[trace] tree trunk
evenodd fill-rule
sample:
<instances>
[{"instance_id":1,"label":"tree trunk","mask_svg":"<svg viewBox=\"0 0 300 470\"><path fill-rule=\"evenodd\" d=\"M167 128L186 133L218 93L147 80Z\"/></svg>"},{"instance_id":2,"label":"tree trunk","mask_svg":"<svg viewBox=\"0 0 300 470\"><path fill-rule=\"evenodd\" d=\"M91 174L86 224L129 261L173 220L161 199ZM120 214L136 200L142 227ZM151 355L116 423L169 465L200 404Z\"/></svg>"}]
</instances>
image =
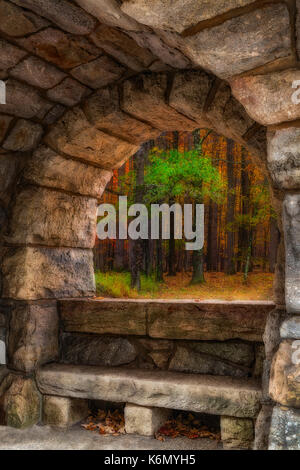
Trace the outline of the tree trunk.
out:
<instances>
[{"instance_id":1,"label":"tree trunk","mask_svg":"<svg viewBox=\"0 0 300 470\"><path fill-rule=\"evenodd\" d=\"M246 168L247 163L246 158L245 150L242 148L242 154L241 177L241 215L247 215L249 212L250 182L248 172ZM238 238L238 259L239 257L238 266L238 271L243 273L247 255L247 251L249 244L249 233L246 227L243 225L239 227Z\"/></svg>"},{"instance_id":2,"label":"tree trunk","mask_svg":"<svg viewBox=\"0 0 300 470\"><path fill-rule=\"evenodd\" d=\"M270 235L269 256L269 268L271 273L274 273L275 271L277 256L277 252L279 244L280 238L280 233L278 229L277 220L273 217L271 217L270 222Z\"/></svg>"},{"instance_id":3,"label":"tree trunk","mask_svg":"<svg viewBox=\"0 0 300 470\"><path fill-rule=\"evenodd\" d=\"M227 140L227 175L228 187L227 204L226 227L227 238L226 251L226 258L225 273L229 275L235 274L236 270L235 271L234 251L235 235L233 227L235 210L235 194L234 161L234 142L231 140Z\"/></svg>"}]
</instances>

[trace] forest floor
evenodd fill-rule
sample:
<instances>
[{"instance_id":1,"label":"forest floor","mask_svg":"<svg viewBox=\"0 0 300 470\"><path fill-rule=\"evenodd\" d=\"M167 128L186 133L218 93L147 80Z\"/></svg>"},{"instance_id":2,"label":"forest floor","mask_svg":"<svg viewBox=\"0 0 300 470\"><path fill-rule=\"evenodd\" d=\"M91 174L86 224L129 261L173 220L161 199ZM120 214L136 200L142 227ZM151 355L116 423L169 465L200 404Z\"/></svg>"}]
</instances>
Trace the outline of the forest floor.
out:
<instances>
[{"instance_id":1,"label":"forest floor","mask_svg":"<svg viewBox=\"0 0 300 470\"><path fill-rule=\"evenodd\" d=\"M211 299L228 300L272 300L273 296L272 288L274 275L271 273L253 272L249 273L247 282L244 282L242 273L231 275L227 275L217 272L209 272L205 273L205 283L198 285L190 285L191 273L179 273L175 276L164 276L164 282L160 283L155 282L152 278L148 278L143 275L141 281L141 290L139 293L130 287L130 273L106 272L108 273L96 272L97 296L102 297L127 298L179 299L189 299L206 300Z\"/></svg>"}]
</instances>

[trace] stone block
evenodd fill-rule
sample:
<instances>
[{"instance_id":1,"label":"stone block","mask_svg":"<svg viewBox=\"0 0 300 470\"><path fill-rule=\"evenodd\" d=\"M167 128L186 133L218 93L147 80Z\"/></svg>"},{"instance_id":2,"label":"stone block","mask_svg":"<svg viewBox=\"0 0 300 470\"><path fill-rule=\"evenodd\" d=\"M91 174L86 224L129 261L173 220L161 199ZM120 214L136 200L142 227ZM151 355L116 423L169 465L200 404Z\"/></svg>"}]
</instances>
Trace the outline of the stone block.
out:
<instances>
[{"instance_id":1,"label":"stone block","mask_svg":"<svg viewBox=\"0 0 300 470\"><path fill-rule=\"evenodd\" d=\"M114 301L113 299L109 301L101 300L87 300L83 301L77 300L69 300L61 301L59 305L62 324L65 331L70 332L106 334L133 335L146 335L146 310L143 303L137 303L130 301L122 300Z\"/></svg>"},{"instance_id":2,"label":"stone block","mask_svg":"<svg viewBox=\"0 0 300 470\"><path fill-rule=\"evenodd\" d=\"M89 89L78 82L68 77L55 87L48 91L47 94L48 98L54 101L57 101L67 106L74 106L80 102L90 93Z\"/></svg>"},{"instance_id":3,"label":"stone block","mask_svg":"<svg viewBox=\"0 0 300 470\"><path fill-rule=\"evenodd\" d=\"M27 10L23 10L9 1L1 0L0 3L0 15L1 19L0 30L5 34L9 36L15 37L19 37L24 36L37 31L45 27L49 24L45 19Z\"/></svg>"},{"instance_id":4,"label":"stone block","mask_svg":"<svg viewBox=\"0 0 300 470\"><path fill-rule=\"evenodd\" d=\"M40 140L43 134L43 130L42 126L36 123L23 119L19 119L7 137L3 145L4 150L15 151L26 152L31 150L35 148Z\"/></svg>"},{"instance_id":5,"label":"stone block","mask_svg":"<svg viewBox=\"0 0 300 470\"><path fill-rule=\"evenodd\" d=\"M32 186L23 189L17 195L12 210L10 221L10 227L6 240L11 244L36 244L50 246L54 246L88 248L93 248L95 242L96 228L97 200L81 196L75 196L45 188Z\"/></svg>"},{"instance_id":6,"label":"stone block","mask_svg":"<svg viewBox=\"0 0 300 470\"><path fill-rule=\"evenodd\" d=\"M285 129L280 129L268 132L268 166L275 186L280 189L300 189L300 154L299 150L300 142L300 128L290 127Z\"/></svg>"},{"instance_id":7,"label":"stone block","mask_svg":"<svg viewBox=\"0 0 300 470\"><path fill-rule=\"evenodd\" d=\"M263 405L256 420L255 427L255 438L254 443L253 450L268 450L269 438L271 421L273 409L273 405Z\"/></svg>"},{"instance_id":8,"label":"stone block","mask_svg":"<svg viewBox=\"0 0 300 470\"><path fill-rule=\"evenodd\" d=\"M45 302L41 303L16 303L12 311L10 318L10 326L8 340L8 364L11 369L28 373L33 371L39 365L56 360L59 358L59 347L58 343L59 331L59 325L56 302Z\"/></svg>"},{"instance_id":9,"label":"stone block","mask_svg":"<svg viewBox=\"0 0 300 470\"><path fill-rule=\"evenodd\" d=\"M67 398L43 395L43 403L42 420L44 425L48 425L60 427L65 428L73 425L81 421L87 417L89 413L88 400Z\"/></svg>"},{"instance_id":10,"label":"stone block","mask_svg":"<svg viewBox=\"0 0 300 470\"><path fill-rule=\"evenodd\" d=\"M0 69L3 70L10 68L16 65L21 59L25 57L26 53L26 52L17 47L2 39L0 39Z\"/></svg>"},{"instance_id":11,"label":"stone block","mask_svg":"<svg viewBox=\"0 0 300 470\"><path fill-rule=\"evenodd\" d=\"M43 124L46 126L48 126L56 122L64 113L66 109L65 107L59 104L57 104L52 107L43 120Z\"/></svg>"},{"instance_id":12,"label":"stone block","mask_svg":"<svg viewBox=\"0 0 300 470\"><path fill-rule=\"evenodd\" d=\"M292 56L290 21L288 7L283 4L273 4L237 17L231 18L219 25L204 29L192 36L186 37L186 53L194 63L212 72L221 78L227 78L258 67L280 58Z\"/></svg>"},{"instance_id":13,"label":"stone block","mask_svg":"<svg viewBox=\"0 0 300 470\"><path fill-rule=\"evenodd\" d=\"M296 316L294 317L290 317L283 322L280 329L280 334L281 338L286 339L300 339L300 316Z\"/></svg>"},{"instance_id":14,"label":"stone block","mask_svg":"<svg viewBox=\"0 0 300 470\"><path fill-rule=\"evenodd\" d=\"M253 369L253 377L257 378L262 377L263 373L263 369L264 361L266 356L265 351L265 345L263 344L256 344L255 347L255 361Z\"/></svg>"},{"instance_id":15,"label":"stone block","mask_svg":"<svg viewBox=\"0 0 300 470\"><path fill-rule=\"evenodd\" d=\"M146 407L127 403L124 410L125 422L125 430L127 434L136 434L144 436L153 436L168 419L171 414L171 410L166 409L162 408Z\"/></svg>"},{"instance_id":16,"label":"stone block","mask_svg":"<svg viewBox=\"0 0 300 470\"><path fill-rule=\"evenodd\" d=\"M81 65L73 69L71 73L76 79L88 86L95 89L100 88L116 81L124 74L125 70L121 65L106 56L102 56L97 59L86 64Z\"/></svg>"},{"instance_id":17,"label":"stone block","mask_svg":"<svg viewBox=\"0 0 300 470\"><path fill-rule=\"evenodd\" d=\"M278 407L278 406L274 408L272 419L269 441L269 450L300 450L300 442L299 438L300 432L300 410L289 409L284 407Z\"/></svg>"},{"instance_id":18,"label":"stone block","mask_svg":"<svg viewBox=\"0 0 300 470\"><path fill-rule=\"evenodd\" d=\"M6 153L8 154L0 155L0 179L2 183L0 189L0 197L1 201L7 205L10 201L12 194L12 189L14 185L19 169L23 166L24 162L21 162L18 155L14 154Z\"/></svg>"},{"instance_id":19,"label":"stone block","mask_svg":"<svg viewBox=\"0 0 300 470\"><path fill-rule=\"evenodd\" d=\"M221 416L221 438L224 449L252 449L254 437L254 427L252 419L244 419L226 416Z\"/></svg>"},{"instance_id":20,"label":"stone block","mask_svg":"<svg viewBox=\"0 0 300 470\"><path fill-rule=\"evenodd\" d=\"M95 292L95 287L93 263L93 255L91 250L63 248L47 248L22 247L18 248L12 248L7 250L2 269L3 275L3 297L24 300L33 300L49 298L74 297L86 297L93 296Z\"/></svg>"},{"instance_id":21,"label":"stone block","mask_svg":"<svg viewBox=\"0 0 300 470\"><path fill-rule=\"evenodd\" d=\"M46 146L42 146L35 152L28 162L23 175L26 181L43 186L54 188L63 189L74 193L97 198L100 198L107 184L113 175L110 171L100 169L75 160L65 158L57 154Z\"/></svg>"},{"instance_id":22,"label":"stone block","mask_svg":"<svg viewBox=\"0 0 300 470\"><path fill-rule=\"evenodd\" d=\"M10 75L15 78L26 82L33 86L39 87L45 89L51 88L58 84L65 76L67 75L52 65L38 58L38 57L31 56L26 58L17 65L10 71Z\"/></svg>"},{"instance_id":23,"label":"stone block","mask_svg":"<svg viewBox=\"0 0 300 470\"><path fill-rule=\"evenodd\" d=\"M0 143L2 142L5 137L6 134L10 124L13 118L11 116L1 115L0 116Z\"/></svg>"}]
</instances>

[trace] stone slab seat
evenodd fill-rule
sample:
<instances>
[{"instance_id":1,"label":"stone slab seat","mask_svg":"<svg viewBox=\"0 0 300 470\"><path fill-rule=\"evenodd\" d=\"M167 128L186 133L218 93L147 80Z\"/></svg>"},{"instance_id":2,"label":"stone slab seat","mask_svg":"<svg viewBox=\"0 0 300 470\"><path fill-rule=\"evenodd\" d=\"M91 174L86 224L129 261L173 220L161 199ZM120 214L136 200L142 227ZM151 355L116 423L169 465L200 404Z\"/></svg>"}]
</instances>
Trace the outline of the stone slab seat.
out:
<instances>
[{"instance_id":1,"label":"stone slab seat","mask_svg":"<svg viewBox=\"0 0 300 470\"><path fill-rule=\"evenodd\" d=\"M133 369L99 367L95 366L84 366L56 364L55 363L39 368L37 375L37 383L42 394L118 402L125 402L140 405L192 411L217 415L224 415L244 418L255 417L258 413L260 408L261 392L259 383L250 379L239 379L227 377L177 373L173 372Z\"/></svg>"}]
</instances>

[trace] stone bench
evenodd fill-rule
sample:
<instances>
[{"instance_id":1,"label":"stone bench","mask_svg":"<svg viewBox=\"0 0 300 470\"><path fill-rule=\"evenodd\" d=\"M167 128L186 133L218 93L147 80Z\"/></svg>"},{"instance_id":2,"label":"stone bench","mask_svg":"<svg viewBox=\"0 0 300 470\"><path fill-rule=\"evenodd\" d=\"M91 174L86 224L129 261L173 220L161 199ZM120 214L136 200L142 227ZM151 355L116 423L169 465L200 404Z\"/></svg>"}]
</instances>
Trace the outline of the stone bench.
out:
<instances>
[{"instance_id":1,"label":"stone bench","mask_svg":"<svg viewBox=\"0 0 300 470\"><path fill-rule=\"evenodd\" d=\"M56 364L50 364L39 369L37 373L37 381L40 391L44 394L65 397L130 403L143 406L182 410L225 416L244 418L255 418L260 408L261 392L259 382L252 379L240 379L228 377L186 374L172 372L117 368L108 368L92 366L80 366Z\"/></svg>"}]
</instances>

